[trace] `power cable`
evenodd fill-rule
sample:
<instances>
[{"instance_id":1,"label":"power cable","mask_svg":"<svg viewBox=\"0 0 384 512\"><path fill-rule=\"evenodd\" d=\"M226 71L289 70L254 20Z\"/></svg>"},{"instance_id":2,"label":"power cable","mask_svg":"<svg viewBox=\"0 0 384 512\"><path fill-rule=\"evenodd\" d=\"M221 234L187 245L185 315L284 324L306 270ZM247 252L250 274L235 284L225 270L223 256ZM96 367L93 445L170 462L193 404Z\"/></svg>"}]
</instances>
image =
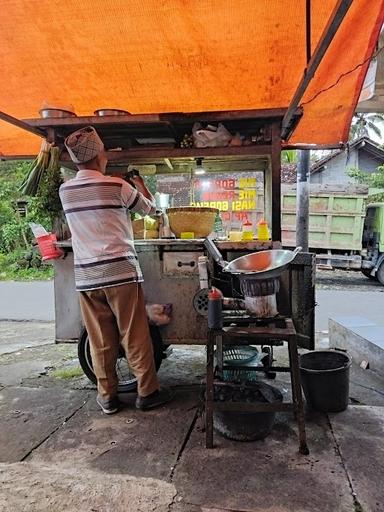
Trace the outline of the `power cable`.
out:
<instances>
[{"instance_id":1,"label":"power cable","mask_svg":"<svg viewBox=\"0 0 384 512\"><path fill-rule=\"evenodd\" d=\"M352 73L358 69L363 66L368 62L376 58L384 49L384 47L382 47L376 51L373 56L366 59L362 62L357 65L352 69L340 75L336 82L331 85L330 86L319 91L310 99L308 101L301 103L301 107L307 105L312 102L319 96L323 93L333 88L346 76Z\"/></svg>"}]
</instances>

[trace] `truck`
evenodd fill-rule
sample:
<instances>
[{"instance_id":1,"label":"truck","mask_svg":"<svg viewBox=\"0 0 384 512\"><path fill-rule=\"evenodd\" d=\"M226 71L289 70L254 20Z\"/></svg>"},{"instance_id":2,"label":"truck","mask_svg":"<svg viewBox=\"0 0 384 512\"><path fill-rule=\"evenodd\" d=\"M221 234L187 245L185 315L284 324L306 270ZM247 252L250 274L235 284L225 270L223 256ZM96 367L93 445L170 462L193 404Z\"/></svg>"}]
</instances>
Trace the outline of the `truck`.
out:
<instances>
[{"instance_id":1,"label":"truck","mask_svg":"<svg viewBox=\"0 0 384 512\"><path fill-rule=\"evenodd\" d=\"M363 274L372 279L378 280L384 286L384 203L372 203L367 206L363 229L362 240L361 263L361 270Z\"/></svg>"},{"instance_id":2,"label":"truck","mask_svg":"<svg viewBox=\"0 0 384 512\"><path fill-rule=\"evenodd\" d=\"M309 206L310 211L309 224L309 245L310 251L315 252L317 264L332 268L343 268L360 270L366 276L384 285L384 203L368 203L368 191L358 187L341 190L330 190L325 187L311 190ZM296 247L296 193L292 190L285 190L282 194L282 242L284 247Z\"/></svg>"},{"instance_id":3,"label":"truck","mask_svg":"<svg viewBox=\"0 0 384 512\"><path fill-rule=\"evenodd\" d=\"M317 264L331 268L362 269L362 240L366 203L368 195L367 187L350 187L346 189L342 188L321 186L317 187L312 186L310 194L309 205L309 247L311 251L316 253ZM290 187L282 190L282 242L285 247L296 247L296 192Z\"/></svg>"}]
</instances>

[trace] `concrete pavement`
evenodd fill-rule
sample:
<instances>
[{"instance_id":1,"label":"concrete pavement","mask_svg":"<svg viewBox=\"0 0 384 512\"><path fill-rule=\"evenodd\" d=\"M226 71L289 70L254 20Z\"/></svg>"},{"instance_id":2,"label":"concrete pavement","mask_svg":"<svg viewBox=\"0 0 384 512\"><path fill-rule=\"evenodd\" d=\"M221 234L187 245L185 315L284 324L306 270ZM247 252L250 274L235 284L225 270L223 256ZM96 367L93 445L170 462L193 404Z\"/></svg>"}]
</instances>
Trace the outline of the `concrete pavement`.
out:
<instances>
[{"instance_id":1,"label":"concrete pavement","mask_svg":"<svg viewBox=\"0 0 384 512\"><path fill-rule=\"evenodd\" d=\"M364 317L378 324L384 324L384 287L382 288L374 288L374 291L336 290L326 290L318 289L316 293L316 301L318 304L315 311L316 319L316 332L328 330L328 321L329 317L349 316L355 316Z\"/></svg>"},{"instance_id":2,"label":"concrete pavement","mask_svg":"<svg viewBox=\"0 0 384 512\"><path fill-rule=\"evenodd\" d=\"M384 393L383 379L359 368L353 368L351 391L352 403L367 404L353 406L345 413L330 416L307 412L307 428L310 456L298 455L297 427L291 414L278 414L272 434L264 440L252 443L240 443L227 440L215 433L215 449L206 451L201 406L201 383L204 377L204 347L176 347L170 359L165 361L160 370L161 384L172 386L176 393L174 401L166 407L145 414L134 408L135 394L120 395L125 405L119 414L109 417L102 414L96 404L94 388L84 376L64 377L66 370L77 365L75 345L39 345L0 355L0 512L49 512L53 510L115 512L380 512L384 509L384 491L381 480L384 469L382 441ZM287 383L279 380L271 382L287 394ZM14 322L20 336L28 323ZM18 380L1 382L7 372ZM277 356L280 364L286 349L280 347ZM36 364L35 368L18 366L20 362ZM37 342L31 330L23 336Z\"/></svg>"},{"instance_id":3,"label":"concrete pavement","mask_svg":"<svg viewBox=\"0 0 384 512\"><path fill-rule=\"evenodd\" d=\"M145 414L134 408L135 394L121 395L124 406L119 414L109 417L102 414L95 402L95 387L77 371L78 364L75 345L53 345L54 324L41 322L0 322L0 512L50 512L55 509L73 512L151 512L382 512L384 508L384 490L382 484L384 465L382 434L384 426L384 378L356 366L352 367L350 393L351 404L345 413L329 415L307 411L306 422L310 456L298 455L297 427L291 414L278 414L272 433L265 440L252 443L232 442L215 434L215 449L205 450L205 436L201 409L202 383L205 372L205 353L203 347L176 347L169 360L164 361L159 373L162 384L172 386L176 393L174 401L166 407ZM374 291L318 290L317 331L328 331L328 316L335 312L374 315L381 313L383 296L377 286ZM28 288L29 297L40 297L40 308L49 301L49 283ZM30 309L28 300L20 300L11 307L20 308L22 316L38 314L34 306ZM286 377L270 382L287 395L288 387ZM276 353L278 364L286 361L285 347L279 347ZM21 290L30 283L23 283L21 288L10 286L17 296L28 298ZM7 302L0 292L1 304Z\"/></svg>"}]
</instances>

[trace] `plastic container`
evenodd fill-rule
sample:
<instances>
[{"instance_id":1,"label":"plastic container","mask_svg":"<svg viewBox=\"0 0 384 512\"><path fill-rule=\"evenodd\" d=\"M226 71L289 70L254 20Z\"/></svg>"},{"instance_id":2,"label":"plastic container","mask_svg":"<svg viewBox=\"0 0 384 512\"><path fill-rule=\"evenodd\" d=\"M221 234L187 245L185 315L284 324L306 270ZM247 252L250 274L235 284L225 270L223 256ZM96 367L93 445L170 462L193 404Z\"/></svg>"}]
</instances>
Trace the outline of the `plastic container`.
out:
<instances>
[{"instance_id":1,"label":"plastic container","mask_svg":"<svg viewBox=\"0 0 384 512\"><path fill-rule=\"evenodd\" d=\"M253 239L254 234L253 233L253 226L251 222L248 221L243 224L242 235L242 240L245 241L252 241Z\"/></svg>"},{"instance_id":2,"label":"plastic container","mask_svg":"<svg viewBox=\"0 0 384 512\"><path fill-rule=\"evenodd\" d=\"M300 365L302 385L307 402L310 407L316 410L324 412L341 412L347 408L349 400L349 376L351 363L351 359L347 353L331 350L323 350L321 351L311 351L300 356Z\"/></svg>"},{"instance_id":3,"label":"plastic container","mask_svg":"<svg viewBox=\"0 0 384 512\"><path fill-rule=\"evenodd\" d=\"M183 239L194 239L195 237L195 236L194 232L181 232L180 234L180 238Z\"/></svg>"},{"instance_id":4,"label":"plastic container","mask_svg":"<svg viewBox=\"0 0 384 512\"><path fill-rule=\"evenodd\" d=\"M218 289L213 287L208 293L208 329L220 329L223 327L222 316L222 303L223 295Z\"/></svg>"},{"instance_id":5,"label":"plastic container","mask_svg":"<svg viewBox=\"0 0 384 512\"><path fill-rule=\"evenodd\" d=\"M268 241L270 238L268 226L268 222L263 219L261 220L260 220L258 224L257 235L257 239L261 241Z\"/></svg>"},{"instance_id":6,"label":"plastic container","mask_svg":"<svg viewBox=\"0 0 384 512\"><path fill-rule=\"evenodd\" d=\"M36 237L40 253L43 261L47 261L47 260L59 258L63 255L63 251L56 247L55 243L57 240L56 234L49 233L48 234Z\"/></svg>"},{"instance_id":7,"label":"plastic container","mask_svg":"<svg viewBox=\"0 0 384 512\"><path fill-rule=\"evenodd\" d=\"M239 231L235 230L233 231L229 231L229 241L234 242L240 242L242 239L242 231L238 230Z\"/></svg>"}]
</instances>

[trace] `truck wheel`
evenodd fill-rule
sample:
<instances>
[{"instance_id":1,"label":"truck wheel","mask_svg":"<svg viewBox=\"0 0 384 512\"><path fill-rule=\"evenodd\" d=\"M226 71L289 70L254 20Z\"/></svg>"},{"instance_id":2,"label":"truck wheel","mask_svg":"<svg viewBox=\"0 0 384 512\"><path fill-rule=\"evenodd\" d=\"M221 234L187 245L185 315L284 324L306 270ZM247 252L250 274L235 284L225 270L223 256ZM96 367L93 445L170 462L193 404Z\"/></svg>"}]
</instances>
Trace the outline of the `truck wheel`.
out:
<instances>
[{"instance_id":1,"label":"truck wheel","mask_svg":"<svg viewBox=\"0 0 384 512\"><path fill-rule=\"evenodd\" d=\"M119 380L118 391L120 393L134 392L137 388L137 380L129 366L123 349L120 346L116 367L116 372ZM80 366L85 374L92 383L97 384L96 376L94 372L93 367L90 349L90 343L87 331L84 329L79 339L78 346L78 355ZM151 335L153 347L156 370L157 372L159 370L163 357L164 346L163 345L159 329L155 326L150 326Z\"/></svg>"},{"instance_id":2,"label":"truck wheel","mask_svg":"<svg viewBox=\"0 0 384 512\"><path fill-rule=\"evenodd\" d=\"M373 276L369 273L371 273L372 269L361 269L362 274L368 278L372 280L376 280L376 276Z\"/></svg>"},{"instance_id":3,"label":"truck wheel","mask_svg":"<svg viewBox=\"0 0 384 512\"><path fill-rule=\"evenodd\" d=\"M382 262L379 267L376 273L376 277L378 281L379 281L381 285L384 285L384 262Z\"/></svg>"}]
</instances>

